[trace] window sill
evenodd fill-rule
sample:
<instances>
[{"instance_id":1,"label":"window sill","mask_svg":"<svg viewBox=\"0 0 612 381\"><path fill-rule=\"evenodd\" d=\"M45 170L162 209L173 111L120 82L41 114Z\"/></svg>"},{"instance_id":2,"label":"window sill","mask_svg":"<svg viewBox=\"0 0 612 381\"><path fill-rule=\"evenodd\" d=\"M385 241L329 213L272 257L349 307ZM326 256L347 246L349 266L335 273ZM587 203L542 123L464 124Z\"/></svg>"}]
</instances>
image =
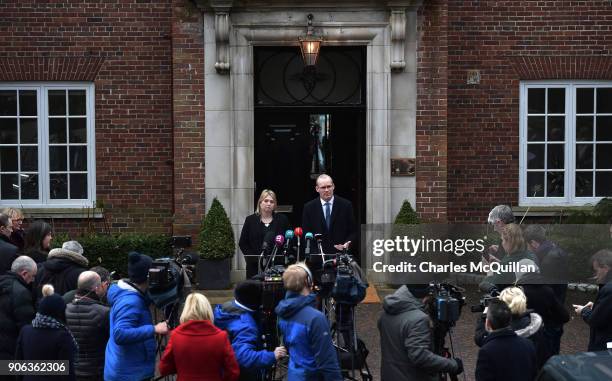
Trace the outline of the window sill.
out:
<instances>
[{"instance_id":1,"label":"window sill","mask_svg":"<svg viewBox=\"0 0 612 381\"><path fill-rule=\"evenodd\" d=\"M72 219L102 219L104 216L102 208L30 208L23 208L22 211L27 219L54 219L58 218L65 219L71 218Z\"/></svg>"},{"instance_id":2,"label":"window sill","mask_svg":"<svg viewBox=\"0 0 612 381\"><path fill-rule=\"evenodd\" d=\"M568 215L571 213L581 211L585 212L589 212L593 210L594 206L588 205L590 206L536 206L528 207L526 206L512 207L512 210L515 217L522 218L525 213L527 214L527 217L542 217L551 216L555 217L559 216Z\"/></svg>"}]
</instances>

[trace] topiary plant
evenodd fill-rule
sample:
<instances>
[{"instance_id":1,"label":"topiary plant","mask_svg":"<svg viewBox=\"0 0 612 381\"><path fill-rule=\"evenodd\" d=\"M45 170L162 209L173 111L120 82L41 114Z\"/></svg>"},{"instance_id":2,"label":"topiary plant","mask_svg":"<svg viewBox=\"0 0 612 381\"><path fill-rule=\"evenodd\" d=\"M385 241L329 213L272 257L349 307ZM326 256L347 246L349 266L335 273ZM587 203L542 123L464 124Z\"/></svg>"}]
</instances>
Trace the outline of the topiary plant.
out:
<instances>
[{"instance_id":1,"label":"topiary plant","mask_svg":"<svg viewBox=\"0 0 612 381\"><path fill-rule=\"evenodd\" d=\"M232 257L235 251L234 233L229 219L224 208L217 198L214 198L209 211L203 219L199 236L200 244L199 249L201 258L209 260L221 260Z\"/></svg>"},{"instance_id":2,"label":"topiary plant","mask_svg":"<svg viewBox=\"0 0 612 381\"><path fill-rule=\"evenodd\" d=\"M398 225L399 224L404 224L408 225L417 224L421 224L418 216L408 200L405 200L400 210L395 219L394 224Z\"/></svg>"}]
</instances>

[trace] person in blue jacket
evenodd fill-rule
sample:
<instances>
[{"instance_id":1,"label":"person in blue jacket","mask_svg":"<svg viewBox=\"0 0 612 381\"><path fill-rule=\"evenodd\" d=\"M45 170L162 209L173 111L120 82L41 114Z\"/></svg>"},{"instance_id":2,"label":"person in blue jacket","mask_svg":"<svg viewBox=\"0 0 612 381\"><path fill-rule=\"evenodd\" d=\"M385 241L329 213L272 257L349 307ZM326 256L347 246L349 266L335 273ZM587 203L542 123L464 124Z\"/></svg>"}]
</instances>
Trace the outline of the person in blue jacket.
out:
<instances>
[{"instance_id":1,"label":"person in blue jacket","mask_svg":"<svg viewBox=\"0 0 612 381\"><path fill-rule=\"evenodd\" d=\"M315 295L311 293L313 276L305 264L299 263L287 268L283 275L283 282L287 292L285 297L274 310L279 317L279 328L289 355L288 381L339 381L343 380L339 366L337 353L333 345L329 325L323 313L316 309L316 300Z\"/></svg>"},{"instance_id":2,"label":"person in blue jacket","mask_svg":"<svg viewBox=\"0 0 612 381\"><path fill-rule=\"evenodd\" d=\"M153 326L151 314L149 309L150 301L146 294L148 287L148 273L153 260L148 256L135 252L130 252L128 258L128 279L121 280L109 288L107 297L110 307L110 337L106 347L105 355L104 380L109 381L136 381L149 380L154 376L156 347L155 334L166 335L169 331L165 321Z\"/></svg>"},{"instance_id":3,"label":"person in blue jacket","mask_svg":"<svg viewBox=\"0 0 612 381\"><path fill-rule=\"evenodd\" d=\"M281 346L272 351L262 350L261 336L255 315L261 304L261 294L262 290L261 283L255 280L246 280L236 285L234 292L235 299L216 307L214 313L214 322L217 327L227 331L238 363L240 367L240 376L239 381L258 381L266 369L272 368L276 361L287 354L285 348Z\"/></svg>"}]
</instances>

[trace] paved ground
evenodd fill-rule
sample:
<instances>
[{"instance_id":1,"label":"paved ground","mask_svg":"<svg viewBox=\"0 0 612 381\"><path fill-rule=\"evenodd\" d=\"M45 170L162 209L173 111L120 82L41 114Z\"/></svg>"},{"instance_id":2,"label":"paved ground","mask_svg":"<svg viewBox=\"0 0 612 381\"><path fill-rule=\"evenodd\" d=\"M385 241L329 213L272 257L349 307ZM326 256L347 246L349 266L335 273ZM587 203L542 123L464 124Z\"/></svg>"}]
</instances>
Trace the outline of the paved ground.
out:
<instances>
[{"instance_id":1,"label":"paved ground","mask_svg":"<svg viewBox=\"0 0 612 381\"><path fill-rule=\"evenodd\" d=\"M473 342L474 326L478 315L470 312L469 306L477 304L480 296L476 286L468 286L466 293L466 305L463 309L461 317L453 331L453 342L457 357L462 357L466 371L466 380L473 380L478 348ZM360 304L358 308L358 315L357 328L360 336L370 351L368 363L375 380L380 381L380 352L379 335L376 326L376 322L382 310L382 304ZM567 307L571 312L572 319L565 327L565 332L561 344L561 354L575 353L586 350L588 341L589 331L588 326L570 310L572 304L583 304L594 298L594 294L587 294L578 292L568 291ZM381 298L394 290L383 290L378 292Z\"/></svg>"}]
</instances>

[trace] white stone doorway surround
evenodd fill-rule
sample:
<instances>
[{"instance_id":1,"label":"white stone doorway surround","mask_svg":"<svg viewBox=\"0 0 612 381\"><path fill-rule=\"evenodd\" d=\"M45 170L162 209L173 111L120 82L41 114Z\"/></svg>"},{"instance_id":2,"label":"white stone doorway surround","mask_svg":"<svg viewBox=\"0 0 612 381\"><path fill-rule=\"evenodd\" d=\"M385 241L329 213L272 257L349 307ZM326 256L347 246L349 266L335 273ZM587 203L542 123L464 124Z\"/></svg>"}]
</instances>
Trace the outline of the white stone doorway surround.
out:
<instances>
[{"instance_id":1,"label":"white stone doorway surround","mask_svg":"<svg viewBox=\"0 0 612 381\"><path fill-rule=\"evenodd\" d=\"M366 223L390 223L406 198L415 206L415 177L391 177L389 160L393 157L415 157L417 11L420 1L394 2L371 6L352 7L342 1L334 7L294 5L265 7L250 6L246 7L232 6L232 0L216 0L202 6L204 23L205 63L205 197L207 211L216 196L224 205L232 223L237 242L245 217L254 212L254 101L253 46L297 45L298 37L306 33L307 14L313 13L315 33L323 36L326 45L365 45L367 50L366 100L367 104L366 123ZM238 248L232 263L232 281L244 278L244 260Z\"/></svg>"}]
</instances>

